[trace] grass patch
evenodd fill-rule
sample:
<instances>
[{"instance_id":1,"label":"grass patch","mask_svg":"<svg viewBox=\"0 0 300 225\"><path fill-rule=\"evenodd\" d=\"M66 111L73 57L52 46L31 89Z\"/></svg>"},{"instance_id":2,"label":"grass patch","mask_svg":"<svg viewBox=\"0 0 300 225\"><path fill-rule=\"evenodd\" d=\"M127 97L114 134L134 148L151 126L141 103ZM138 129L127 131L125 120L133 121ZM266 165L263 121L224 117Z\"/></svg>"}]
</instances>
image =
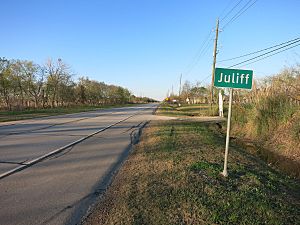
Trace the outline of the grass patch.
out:
<instances>
[{"instance_id":1,"label":"grass patch","mask_svg":"<svg viewBox=\"0 0 300 225\"><path fill-rule=\"evenodd\" d=\"M0 111L0 122L14 121L19 120L30 119L34 118L50 116L66 114L83 112L101 109L117 107L121 107L132 106L132 104L125 104L123 105L117 105L97 106L80 106L60 107L55 108L37 109L30 109L15 111Z\"/></svg>"},{"instance_id":2,"label":"grass patch","mask_svg":"<svg viewBox=\"0 0 300 225\"><path fill-rule=\"evenodd\" d=\"M141 141L135 148L135 150L118 174L103 200L99 202L93 214L86 220L85 224L273 224L299 224L300 218L300 182L276 171L263 162L240 147L231 146L229 154L229 177L225 178L220 175L223 167L223 158L225 138L215 124L209 123L178 121L154 121L144 130Z\"/></svg>"},{"instance_id":3,"label":"grass patch","mask_svg":"<svg viewBox=\"0 0 300 225\"><path fill-rule=\"evenodd\" d=\"M186 116L190 117L197 116L203 116L218 115L218 107L214 104L211 111L210 109L210 105L208 104L185 105L179 106L175 104L169 104L165 103L161 105L157 111L157 115L168 116L173 116L177 117Z\"/></svg>"}]
</instances>

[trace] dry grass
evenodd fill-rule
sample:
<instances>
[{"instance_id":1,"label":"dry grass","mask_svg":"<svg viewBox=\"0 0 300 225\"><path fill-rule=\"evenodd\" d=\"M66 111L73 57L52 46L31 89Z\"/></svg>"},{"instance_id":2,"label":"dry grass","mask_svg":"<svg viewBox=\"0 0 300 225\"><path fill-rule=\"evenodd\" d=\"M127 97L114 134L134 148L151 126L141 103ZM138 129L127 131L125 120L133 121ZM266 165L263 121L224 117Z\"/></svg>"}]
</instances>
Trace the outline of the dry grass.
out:
<instances>
[{"instance_id":1,"label":"dry grass","mask_svg":"<svg viewBox=\"0 0 300 225\"><path fill-rule=\"evenodd\" d=\"M300 178L300 100L299 96L300 84L300 64L293 67L285 69L275 76L266 78L255 85L253 91L249 92L238 92L235 101L240 94L242 94L247 103L235 104L233 110L232 131L232 135L241 138L245 138L250 140L258 146L258 152L261 157L269 163L284 171L290 175Z\"/></svg>"},{"instance_id":2,"label":"dry grass","mask_svg":"<svg viewBox=\"0 0 300 225\"><path fill-rule=\"evenodd\" d=\"M280 125L279 126L274 133L273 137L269 141L268 145L275 149L275 148L279 148L283 156L300 163L300 110L294 114L289 121Z\"/></svg>"},{"instance_id":3,"label":"dry grass","mask_svg":"<svg viewBox=\"0 0 300 225\"><path fill-rule=\"evenodd\" d=\"M268 113L263 114L262 112L258 112L260 109L256 107L244 108L237 105L233 110L232 128L231 133L233 136L238 137L242 140L254 143L255 149L260 157L269 163L292 176L300 178L300 108L287 105L286 108L291 107L291 109L286 109L287 113L283 113L278 119L271 114L275 114L279 111L284 111L281 109L272 110ZM266 111L270 110L267 107L261 106Z\"/></svg>"},{"instance_id":4,"label":"dry grass","mask_svg":"<svg viewBox=\"0 0 300 225\"><path fill-rule=\"evenodd\" d=\"M215 224L299 224L300 200L299 192L300 186L299 182L283 175L269 167L265 163L238 146L231 146L229 161L229 177L226 179L219 175L222 169L224 144L224 137L215 125L202 123L177 121L157 121L151 123L144 131L140 143L136 145L133 152L115 178L103 199L99 201L92 215L85 221L86 225L93 224Z\"/></svg>"},{"instance_id":5,"label":"dry grass","mask_svg":"<svg viewBox=\"0 0 300 225\"><path fill-rule=\"evenodd\" d=\"M157 115L169 116L180 117L188 117L201 116L205 116L218 115L218 109L216 105L213 105L212 111L210 111L210 105L208 104L200 104L190 105L186 104L181 106L174 104L163 103L159 108L157 111Z\"/></svg>"},{"instance_id":6,"label":"dry grass","mask_svg":"<svg viewBox=\"0 0 300 225\"><path fill-rule=\"evenodd\" d=\"M167 132L154 125L145 129L142 139L139 144L135 147L135 151L126 162L124 166L115 179L111 187L107 192L104 200L96 209L97 213L92 215L97 215L87 220L86 224L167 224L171 221L175 222L178 219L172 217L174 212L180 213L181 208L188 208L187 203L175 209L165 209L163 203L157 205L157 201L167 194L167 189L187 185L186 180L178 179L172 176L167 175L177 173L178 178L184 176L185 170L181 166L175 163L173 159L168 158L168 150L162 154L160 158L155 157L156 153L161 151L161 145L164 141L165 136L160 134ZM191 222L191 214L187 215L185 209L181 219ZM163 211L161 210L170 211L165 213L166 218L162 219L154 217ZM156 193L156 187L163 185L166 184L166 193L162 190ZM191 163L192 157L189 157L184 160ZM160 177L159 179L148 179L151 178Z\"/></svg>"}]
</instances>

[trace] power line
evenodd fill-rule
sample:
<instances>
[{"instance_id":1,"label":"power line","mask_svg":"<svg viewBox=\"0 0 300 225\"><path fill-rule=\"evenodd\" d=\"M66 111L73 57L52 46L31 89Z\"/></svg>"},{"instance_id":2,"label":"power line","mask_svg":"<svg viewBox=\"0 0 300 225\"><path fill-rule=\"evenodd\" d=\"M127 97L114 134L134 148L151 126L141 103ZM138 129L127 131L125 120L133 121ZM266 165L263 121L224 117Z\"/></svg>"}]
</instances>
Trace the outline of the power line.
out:
<instances>
[{"instance_id":1,"label":"power line","mask_svg":"<svg viewBox=\"0 0 300 225\"><path fill-rule=\"evenodd\" d=\"M254 0L256 1L252 2L252 4L247 7L248 4L251 3L252 0L250 0L243 6L245 7L241 7L243 8L239 10L233 18L232 16L232 19L227 22L222 28L224 30L226 26L227 26L231 23L232 23L237 19L251 7L259 0Z\"/></svg>"},{"instance_id":2,"label":"power line","mask_svg":"<svg viewBox=\"0 0 300 225\"><path fill-rule=\"evenodd\" d=\"M207 36L207 37L203 42L201 46L194 57L193 58L190 64L186 67L186 72L183 74L188 75L198 63L201 57L206 54L207 51L209 47L210 42L209 39L212 33L212 30ZM231 22L235 20L251 7L251 6L255 4L258 0L256 0L253 2L252 3L253 0L249 0L229 21L223 28L229 24ZM221 20L222 21L226 19L240 4L240 3L245 0L239 0L226 14ZM232 0L224 9L222 13L222 15L231 4ZM247 5L251 4L250 6Z\"/></svg>"},{"instance_id":3,"label":"power line","mask_svg":"<svg viewBox=\"0 0 300 225\"><path fill-rule=\"evenodd\" d=\"M229 16L231 12L244 0L240 0L227 14L221 19L220 18L220 22L227 18L228 16L228 14Z\"/></svg>"},{"instance_id":4,"label":"power line","mask_svg":"<svg viewBox=\"0 0 300 225\"><path fill-rule=\"evenodd\" d=\"M193 59L194 60L198 57L199 53L200 55L201 53L203 49L202 49L206 43L209 39L212 33L212 30L211 30L202 43L201 47L199 48Z\"/></svg>"},{"instance_id":5,"label":"power line","mask_svg":"<svg viewBox=\"0 0 300 225\"><path fill-rule=\"evenodd\" d=\"M204 79L199 82L202 83L208 79L211 75L208 75L208 76L204 78Z\"/></svg>"},{"instance_id":6,"label":"power line","mask_svg":"<svg viewBox=\"0 0 300 225\"><path fill-rule=\"evenodd\" d=\"M251 55L261 52L277 47L291 42L295 41L300 39L300 38L298 38L285 42L281 43L267 48L253 52L249 53L239 56L231 58L218 61L219 62L231 61L232 60L245 57Z\"/></svg>"},{"instance_id":7,"label":"power line","mask_svg":"<svg viewBox=\"0 0 300 225\"><path fill-rule=\"evenodd\" d=\"M183 73L186 75L188 75L198 63L201 57L205 55L207 53L211 39L209 42L209 39L212 33L212 29L202 43L200 48L199 48L197 52L191 61L186 68L185 72ZM240 0L223 18L224 19L244 0ZM224 13L234 0L231 0L227 6L225 7L220 16Z\"/></svg>"},{"instance_id":8,"label":"power line","mask_svg":"<svg viewBox=\"0 0 300 225\"><path fill-rule=\"evenodd\" d=\"M243 64L246 62L248 62L261 57L268 54L272 52L274 52L278 50L289 46L299 42L300 40L296 40L298 41L294 41L293 43L287 44L286 45L273 50L257 56L241 62L233 65L227 68L230 68L238 65Z\"/></svg>"},{"instance_id":9,"label":"power line","mask_svg":"<svg viewBox=\"0 0 300 225\"><path fill-rule=\"evenodd\" d=\"M192 62L188 65L186 70L184 74L187 75L191 72L194 67L198 64L199 60L207 51L209 47L210 41L211 43L210 37L212 33L212 30L211 30L203 42L201 46L193 58Z\"/></svg>"},{"instance_id":10,"label":"power line","mask_svg":"<svg viewBox=\"0 0 300 225\"><path fill-rule=\"evenodd\" d=\"M191 63L189 67L184 74L187 75L191 74L190 73L198 63L201 57L205 55L206 54L208 49L209 49L209 45L211 42L211 41L207 43L205 47L201 52L197 58L197 60L196 58L192 64Z\"/></svg>"},{"instance_id":11,"label":"power line","mask_svg":"<svg viewBox=\"0 0 300 225\"><path fill-rule=\"evenodd\" d=\"M223 14L229 7L234 0L231 0L227 5L222 11L219 17L220 18L221 18Z\"/></svg>"},{"instance_id":12,"label":"power line","mask_svg":"<svg viewBox=\"0 0 300 225\"><path fill-rule=\"evenodd\" d=\"M236 15L232 17L222 28L224 30L226 26L227 26L231 23L235 21L237 19L251 7L259 0L255 0L253 3L252 0L250 0L235 14ZM252 2L252 3L250 6L249 4Z\"/></svg>"},{"instance_id":13,"label":"power line","mask_svg":"<svg viewBox=\"0 0 300 225\"><path fill-rule=\"evenodd\" d=\"M257 56L243 61L239 63L233 65L227 68L231 68L238 65L245 64L243 63L248 62L261 57L268 54L276 51L283 48L287 47L296 43L300 42L300 38L299 40L293 42L285 45L281 47L277 48L273 50Z\"/></svg>"},{"instance_id":14,"label":"power line","mask_svg":"<svg viewBox=\"0 0 300 225\"><path fill-rule=\"evenodd\" d=\"M197 58L200 53L201 53L202 49L205 44L207 40L209 37L210 37L211 31L202 43L200 47L196 52L196 53L189 64L187 66L185 71L189 71L192 66L194 62Z\"/></svg>"},{"instance_id":15,"label":"power line","mask_svg":"<svg viewBox=\"0 0 300 225\"><path fill-rule=\"evenodd\" d=\"M260 59L254 61L244 65L243 66L249 65L262 60L270 57L280 53L296 47L300 45L300 42L299 44L292 46L288 48L284 49L280 51L264 57Z\"/></svg>"}]
</instances>

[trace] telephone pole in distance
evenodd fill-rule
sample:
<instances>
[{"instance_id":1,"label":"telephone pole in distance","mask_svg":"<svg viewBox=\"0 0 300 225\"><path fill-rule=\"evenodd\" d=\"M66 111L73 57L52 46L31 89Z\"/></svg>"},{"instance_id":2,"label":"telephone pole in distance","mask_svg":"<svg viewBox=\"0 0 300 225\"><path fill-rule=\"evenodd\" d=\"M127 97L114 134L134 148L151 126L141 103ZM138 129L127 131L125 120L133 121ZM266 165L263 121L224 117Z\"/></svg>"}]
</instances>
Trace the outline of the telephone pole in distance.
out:
<instances>
[{"instance_id":1,"label":"telephone pole in distance","mask_svg":"<svg viewBox=\"0 0 300 225\"><path fill-rule=\"evenodd\" d=\"M213 96L213 92L214 78L216 63L217 47L218 41L219 25L219 18L217 19L216 28L216 33L214 45L213 59L212 72L211 90L211 97L210 101L211 100L210 106L211 104L211 108L212 110Z\"/></svg>"}]
</instances>

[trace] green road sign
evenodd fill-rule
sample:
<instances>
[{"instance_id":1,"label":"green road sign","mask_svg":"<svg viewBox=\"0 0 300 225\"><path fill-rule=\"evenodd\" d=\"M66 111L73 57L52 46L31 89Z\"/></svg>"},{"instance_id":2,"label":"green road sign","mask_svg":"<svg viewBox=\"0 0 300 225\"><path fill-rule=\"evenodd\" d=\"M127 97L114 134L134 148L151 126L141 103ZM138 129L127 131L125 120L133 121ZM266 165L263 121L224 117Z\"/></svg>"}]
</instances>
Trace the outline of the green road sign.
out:
<instances>
[{"instance_id":1,"label":"green road sign","mask_svg":"<svg viewBox=\"0 0 300 225\"><path fill-rule=\"evenodd\" d=\"M251 70L230 69L222 68L216 68L215 70L214 85L216 87L239 88L237 89L252 89L253 73L253 71Z\"/></svg>"}]
</instances>

